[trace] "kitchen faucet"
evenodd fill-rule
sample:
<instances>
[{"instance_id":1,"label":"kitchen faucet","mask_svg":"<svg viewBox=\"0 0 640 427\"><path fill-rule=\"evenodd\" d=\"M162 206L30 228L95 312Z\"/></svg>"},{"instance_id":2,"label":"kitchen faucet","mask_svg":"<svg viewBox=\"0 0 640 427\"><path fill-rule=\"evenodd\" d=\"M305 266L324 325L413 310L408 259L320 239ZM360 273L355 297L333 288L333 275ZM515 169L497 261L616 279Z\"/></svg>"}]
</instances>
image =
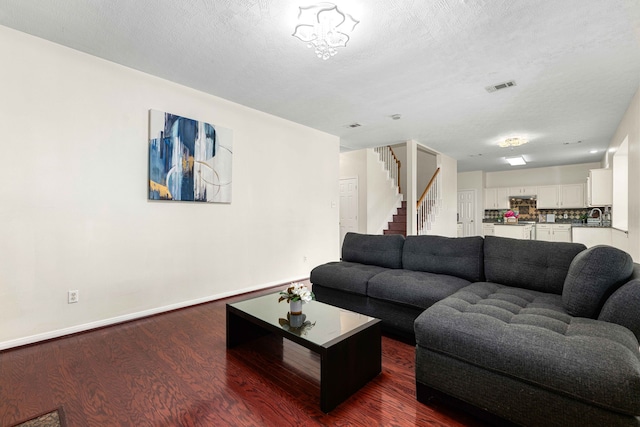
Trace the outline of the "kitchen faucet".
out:
<instances>
[{"instance_id":1,"label":"kitchen faucet","mask_svg":"<svg viewBox=\"0 0 640 427\"><path fill-rule=\"evenodd\" d=\"M594 211L597 211L599 214L598 219L598 223L602 224L603 217L601 216L603 215L601 209L597 208L594 208L589 212L588 217L591 218Z\"/></svg>"}]
</instances>

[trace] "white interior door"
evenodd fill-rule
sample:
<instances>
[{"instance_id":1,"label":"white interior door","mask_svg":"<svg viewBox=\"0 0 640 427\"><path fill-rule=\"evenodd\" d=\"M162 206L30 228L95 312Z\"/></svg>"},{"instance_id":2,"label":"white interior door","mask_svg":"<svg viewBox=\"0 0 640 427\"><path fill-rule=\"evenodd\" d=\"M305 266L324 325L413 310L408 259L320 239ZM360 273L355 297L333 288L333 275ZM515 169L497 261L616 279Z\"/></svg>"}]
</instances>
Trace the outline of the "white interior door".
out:
<instances>
[{"instance_id":1,"label":"white interior door","mask_svg":"<svg viewBox=\"0 0 640 427\"><path fill-rule=\"evenodd\" d=\"M340 248L347 232L358 232L358 177L354 178L350 178L340 179L340 186L339 190L340 198Z\"/></svg>"},{"instance_id":2,"label":"white interior door","mask_svg":"<svg viewBox=\"0 0 640 427\"><path fill-rule=\"evenodd\" d=\"M477 235L476 231L476 227L474 219L476 207L476 194L475 190L462 190L458 192L458 221L463 224L463 236L473 236Z\"/></svg>"}]
</instances>

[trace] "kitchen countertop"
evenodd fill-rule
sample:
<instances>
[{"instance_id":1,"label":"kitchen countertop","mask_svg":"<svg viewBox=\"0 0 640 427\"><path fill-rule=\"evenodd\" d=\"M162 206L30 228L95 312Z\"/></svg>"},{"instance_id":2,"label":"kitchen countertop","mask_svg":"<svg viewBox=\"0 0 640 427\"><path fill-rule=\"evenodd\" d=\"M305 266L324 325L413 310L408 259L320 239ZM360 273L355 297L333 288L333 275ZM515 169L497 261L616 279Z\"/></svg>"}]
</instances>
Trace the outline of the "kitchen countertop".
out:
<instances>
[{"instance_id":1,"label":"kitchen countertop","mask_svg":"<svg viewBox=\"0 0 640 427\"><path fill-rule=\"evenodd\" d=\"M483 221L483 224L504 225L512 226L535 225L569 225L573 227L584 228L611 228L611 225L589 224L583 223L561 222L553 222L555 223L547 222L524 221L516 223L507 223L491 221Z\"/></svg>"}]
</instances>

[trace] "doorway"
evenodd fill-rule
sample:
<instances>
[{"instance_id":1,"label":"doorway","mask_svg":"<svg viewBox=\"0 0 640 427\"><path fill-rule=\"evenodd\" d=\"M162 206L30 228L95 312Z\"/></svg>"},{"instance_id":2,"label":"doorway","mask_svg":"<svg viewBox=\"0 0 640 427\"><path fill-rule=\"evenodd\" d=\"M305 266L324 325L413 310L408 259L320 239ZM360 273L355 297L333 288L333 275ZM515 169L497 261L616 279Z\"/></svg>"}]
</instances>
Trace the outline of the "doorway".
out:
<instances>
[{"instance_id":1,"label":"doorway","mask_svg":"<svg viewBox=\"0 0 640 427\"><path fill-rule=\"evenodd\" d=\"M463 235L464 237L477 235L476 226L474 219L476 210L476 190L473 189L469 190L462 190L458 191L458 222L463 224Z\"/></svg>"}]
</instances>

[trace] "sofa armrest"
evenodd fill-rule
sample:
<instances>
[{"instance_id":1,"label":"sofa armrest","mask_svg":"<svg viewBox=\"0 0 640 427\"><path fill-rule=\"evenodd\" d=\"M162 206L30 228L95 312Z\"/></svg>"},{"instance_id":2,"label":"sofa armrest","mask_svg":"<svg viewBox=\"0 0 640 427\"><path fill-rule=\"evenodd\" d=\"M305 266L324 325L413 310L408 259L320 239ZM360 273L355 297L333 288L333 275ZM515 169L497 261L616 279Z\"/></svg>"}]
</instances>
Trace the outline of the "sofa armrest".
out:
<instances>
[{"instance_id":1,"label":"sofa armrest","mask_svg":"<svg viewBox=\"0 0 640 427\"><path fill-rule=\"evenodd\" d=\"M628 282L617 290L608 298L603 307L598 318L600 320L618 324L624 326L633 332L638 340L640 340L640 279L635 279Z\"/></svg>"}]
</instances>

